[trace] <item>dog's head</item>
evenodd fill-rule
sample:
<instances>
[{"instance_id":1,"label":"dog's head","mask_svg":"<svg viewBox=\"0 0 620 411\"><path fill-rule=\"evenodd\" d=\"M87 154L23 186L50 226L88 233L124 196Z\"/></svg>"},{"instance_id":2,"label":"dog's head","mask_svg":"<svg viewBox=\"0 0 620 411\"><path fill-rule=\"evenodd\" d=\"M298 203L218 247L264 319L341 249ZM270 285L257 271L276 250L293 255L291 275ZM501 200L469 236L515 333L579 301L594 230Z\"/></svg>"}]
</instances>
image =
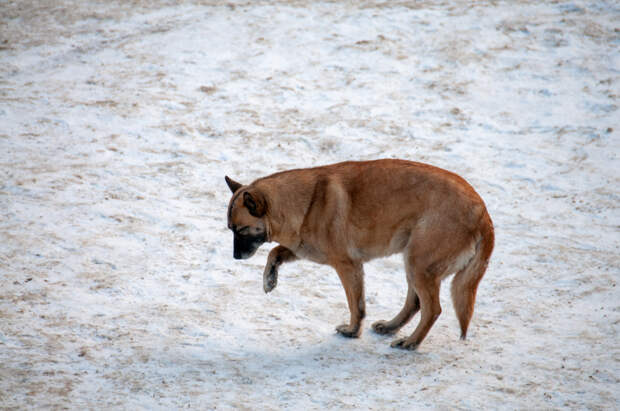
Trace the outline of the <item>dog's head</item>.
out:
<instances>
[{"instance_id":1,"label":"dog's head","mask_svg":"<svg viewBox=\"0 0 620 411\"><path fill-rule=\"evenodd\" d=\"M225 179L228 186L233 194L228 207L228 228L234 233L234 248L233 257L236 259L246 259L251 257L262 244L268 240L267 223L266 219L267 203L263 194L255 187L251 186L244 186L226 176Z\"/></svg>"}]
</instances>

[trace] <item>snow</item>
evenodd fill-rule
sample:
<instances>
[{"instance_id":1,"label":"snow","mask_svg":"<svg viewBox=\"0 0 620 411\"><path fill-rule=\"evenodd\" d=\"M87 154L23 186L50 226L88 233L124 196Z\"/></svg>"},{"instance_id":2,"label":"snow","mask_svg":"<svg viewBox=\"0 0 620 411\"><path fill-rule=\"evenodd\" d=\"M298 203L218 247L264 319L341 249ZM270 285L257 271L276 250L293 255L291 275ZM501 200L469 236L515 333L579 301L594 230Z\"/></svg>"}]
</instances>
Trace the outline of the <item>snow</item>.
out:
<instances>
[{"instance_id":1,"label":"snow","mask_svg":"<svg viewBox=\"0 0 620 411\"><path fill-rule=\"evenodd\" d=\"M530 2L523 1L281 2L86 2L63 0L52 2L0 2L0 404L1 408L244 409L466 409L617 408L620 401L620 293L617 285L620 272L619 83L619 7L612 1ZM339 338L333 328L349 318L344 293L332 268L301 261L282 267L278 287L267 296L262 291L262 271L270 246L264 245L250 261L232 260L232 236L226 227L227 190L224 174L243 182L288 168L393 156L430 163L464 175L485 199L496 228L496 248L481 287L467 342L461 342L446 283L442 290L443 313L416 353L390 349L391 337L378 336L369 329L372 321L391 318L401 307L405 293L404 267L398 255L366 264L367 317L360 340ZM412 332L417 316L397 336Z\"/></svg>"}]
</instances>

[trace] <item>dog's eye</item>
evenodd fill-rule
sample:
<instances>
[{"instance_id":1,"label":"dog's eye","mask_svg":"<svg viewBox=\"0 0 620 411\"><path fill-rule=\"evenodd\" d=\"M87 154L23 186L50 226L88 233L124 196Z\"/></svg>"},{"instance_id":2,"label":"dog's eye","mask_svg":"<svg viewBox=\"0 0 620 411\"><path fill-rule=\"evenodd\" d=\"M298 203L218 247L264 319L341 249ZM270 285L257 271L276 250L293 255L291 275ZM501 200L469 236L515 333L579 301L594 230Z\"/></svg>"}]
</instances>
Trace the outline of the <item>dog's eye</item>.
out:
<instances>
[{"instance_id":1,"label":"dog's eye","mask_svg":"<svg viewBox=\"0 0 620 411\"><path fill-rule=\"evenodd\" d=\"M245 235L249 234L250 228L247 226L240 228L237 232L237 234L244 235Z\"/></svg>"}]
</instances>

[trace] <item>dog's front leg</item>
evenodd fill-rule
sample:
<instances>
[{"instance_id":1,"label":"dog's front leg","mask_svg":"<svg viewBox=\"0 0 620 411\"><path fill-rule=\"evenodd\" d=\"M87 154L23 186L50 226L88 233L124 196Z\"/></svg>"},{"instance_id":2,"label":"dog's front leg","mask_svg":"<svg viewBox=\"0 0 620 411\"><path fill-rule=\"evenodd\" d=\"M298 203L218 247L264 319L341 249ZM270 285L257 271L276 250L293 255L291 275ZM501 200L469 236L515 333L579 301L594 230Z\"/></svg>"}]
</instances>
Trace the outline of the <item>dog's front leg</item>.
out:
<instances>
[{"instance_id":1,"label":"dog's front leg","mask_svg":"<svg viewBox=\"0 0 620 411\"><path fill-rule=\"evenodd\" d=\"M350 310L350 323L339 325L336 329L339 333L346 337L357 338L361 333L361 323L365 315L364 277L363 267L361 263L349 262L339 262L333 265L338 274L346 293L348 305Z\"/></svg>"},{"instance_id":2,"label":"dog's front leg","mask_svg":"<svg viewBox=\"0 0 620 411\"><path fill-rule=\"evenodd\" d=\"M281 264L297 259L294 253L287 248L280 245L270 251L265 268L263 278L263 285L265 293L268 293L274 289L277 285L278 269Z\"/></svg>"}]
</instances>

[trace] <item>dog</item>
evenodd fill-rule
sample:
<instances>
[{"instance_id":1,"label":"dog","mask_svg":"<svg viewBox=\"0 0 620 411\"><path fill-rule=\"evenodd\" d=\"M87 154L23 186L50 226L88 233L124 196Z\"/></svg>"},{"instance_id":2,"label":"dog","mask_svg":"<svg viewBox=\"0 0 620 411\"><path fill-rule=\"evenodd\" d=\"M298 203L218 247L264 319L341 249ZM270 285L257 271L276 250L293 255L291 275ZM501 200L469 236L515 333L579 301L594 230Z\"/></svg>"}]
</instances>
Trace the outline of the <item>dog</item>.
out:
<instances>
[{"instance_id":1,"label":"dog","mask_svg":"<svg viewBox=\"0 0 620 411\"><path fill-rule=\"evenodd\" d=\"M336 270L345 291L350 312L350 322L336 327L337 332L346 337L359 338L365 313L364 280L363 264L370 260L398 253L403 253L408 287L406 300L400 312L392 320L375 322L372 327L378 334L394 334L420 310L422 317L411 336L393 341L392 347L414 350L419 346L440 314L440 284L444 278L456 272L451 287L451 295L461 331L461 339L465 339L474 308L477 288L486 270L494 245L494 227L483 200L465 180L452 172L422 163L393 159L340 163L319 167L284 171L260 178L248 185L243 185L226 176L225 180L232 193L227 212L228 227L234 234L233 258L248 259L265 242L279 242L269 253L263 276L263 290L267 293L276 288L279 268L282 264L301 258L328 265Z\"/></svg>"}]
</instances>

